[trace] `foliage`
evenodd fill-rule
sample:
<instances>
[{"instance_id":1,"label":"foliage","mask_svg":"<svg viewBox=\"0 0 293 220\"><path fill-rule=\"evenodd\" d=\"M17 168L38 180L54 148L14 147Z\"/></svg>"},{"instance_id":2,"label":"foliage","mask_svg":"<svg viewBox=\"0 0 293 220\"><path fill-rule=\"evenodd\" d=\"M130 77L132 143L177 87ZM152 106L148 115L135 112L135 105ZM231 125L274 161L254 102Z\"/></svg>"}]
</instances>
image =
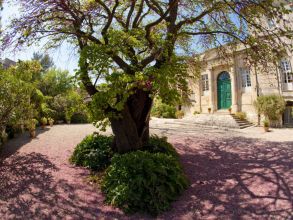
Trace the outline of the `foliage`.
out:
<instances>
[{"instance_id":1,"label":"foliage","mask_svg":"<svg viewBox=\"0 0 293 220\"><path fill-rule=\"evenodd\" d=\"M33 56L32 60L35 60L39 62L42 67L43 71L45 71L45 72L51 68L55 67L54 66L54 62L52 58L47 54L45 52L45 54L38 52L34 53L33 52Z\"/></svg>"},{"instance_id":2,"label":"foliage","mask_svg":"<svg viewBox=\"0 0 293 220\"><path fill-rule=\"evenodd\" d=\"M87 167L93 170L95 170L99 171L105 169L110 163L111 158L113 154L111 147L113 141L113 137L111 137L103 136L98 134L88 135L85 139L83 139L81 143L77 145L70 159L71 163L75 164L75 165Z\"/></svg>"},{"instance_id":3,"label":"foliage","mask_svg":"<svg viewBox=\"0 0 293 220\"><path fill-rule=\"evenodd\" d=\"M151 153L162 153L173 157L177 159L179 158L179 156L173 145L168 142L167 141L167 137L160 137L156 135L152 135L149 139L148 143L144 146L142 150L145 151L147 151Z\"/></svg>"},{"instance_id":4,"label":"foliage","mask_svg":"<svg viewBox=\"0 0 293 220\"><path fill-rule=\"evenodd\" d=\"M176 111L175 115L177 119L182 119L184 116L184 112L181 110L177 110L179 111Z\"/></svg>"},{"instance_id":5,"label":"foliage","mask_svg":"<svg viewBox=\"0 0 293 220\"><path fill-rule=\"evenodd\" d=\"M247 117L246 113L244 112L237 112L236 111L235 116L241 120L245 120Z\"/></svg>"},{"instance_id":6,"label":"foliage","mask_svg":"<svg viewBox=\"0 0 293 220\"><path fill-rule=\"evenodd\" d=\"M47 125L48 121L47 118L43 117L42 117L40 121L42 125Z\"/></svg>"},{"instance_id":7,"label":"foliage","mask_svg":"<svg viewBox=\"0 0 293 220\"><path fill-rule=\"evenodd\" d=\"M165 154L159 153L152 153L140 151L138 151L120 155L115 155L112 159L110 167L106 170L106 174L102 183L102 189L106 196L106 202L122 209L126 212L145 212L154 215L156 215L170 208L171 203L178 198L178 197L188 185L187 180L178 161L174 158Z\"/></svg>"},{"instance_id":8,"label":"foliage","mask_svg":"<svg viewBox=\"0 0 293 220\"><path fill-rule=\"evenodd\" d=\"M26 82L35 83L41 76L41 72L42 68L39 62L37 61L18 61L18 62L15 66L11 66L7 71L9 72L18 78Z\"/></svg>"},{"instance_id":9,"label":"foliage","mask_svg":"<svg viewBox=\"0 0 293 220\"><path fill-rule=\"evenodd\" d=\"M192 114L196 115L201 113L198 111L193 111L195 112Z\"/></svg>"},{"instance_id":10,"label":"foliage","mask_svg":"<svg viewBox=\"0 0 293 220\"><path fill-rule=\"evenodd\" d=\"M7 69L0 69L0 133L4 130L8 131L9 136L13 137L15 130L19 129L22 125L26 124L29 128L34 129L35 125L30 120L35 118L41 122L41 124L47 124L47 118L51 118L60 119L56 116L61 115L65 119L65 113L69 111L70 115L77 113L85 114L86 107L83 103L82 94L74 84L71 77L68 72L54 69L47 70L41 67L48 61L48 56L46 62L41 65L37 59L29 61L18 61L15 66L12 66ZM64 108L55 108L55 95L57 100L59 96L64 97L65 98L58 101Z\"/></svg>"},{"instance_id":11,"label":"foliage","mask_svg":"<svg viewBox=\"0 0 293 220\"><path fill-rule=\"evenodd\" d=\"M71 118L73 113L70 111L68 109L65 113L65 119L67 123L71 123Z\"/></svg>"},{"instance_id":12,"label":"foliage","mask_svg":"<svg viewBox=\"0 0 293 220\"><path fill-rule=\"evenodd\" d=\"M10 70L0 70L0 132L5 129L6 125L15 123L19 120L27 118L27 110L30 106L28 102L33 89L33 87L28 83L19 78L15 74L11 74Z\"/></svg>"},{"instance_id":13,"label":"foliage","mask_svg":"<svg viewBox=\"0 0 293 220\"><path fill-rule=\"evenodd\" d=\"M270 125L270 124L269 120L265 119L263 122L263 126L265 127L269 127Z\"/></svg>"},{"instance_id":14,"label":"foliage","mask_svg":"<svg viewBox=\"0 0 293 220\"><path fill-rule=\"evenodd\" d=\"M154 105L152 109L151 115L155 117L170 118L176 118L176 108L173 106L164 103L163 104L161 100L157 99L156 99L154 103Z\"/></svg>"},{"instance_id":15,"label":"foliage","mask_svg":"<svg viewBox=\"0 0 293 220\"><path fill-rule=\"evenodd\" d=\"M38 122L36 119L30 119L26 121L26 128L30 131L32 131L36 130L36 126Z\"/></svg>"},{"instance_id":16,"label":"foliage","mask_svg":"<svg viewBox=\"0 0 293 220\"><path fill-rule=\"evenodd\" d=\"M70 90L65 93L55 96L50 104L51 107L54 111L54 115L53 115L55 120L66 120L71 121L72 117L76 114L80 114L83 118L82 120L86 118L83 116L87 116L87 109L82 97L82 94L74 90ZM76 121L80 120L78 119L78 117Z\"/></svg>"},{"instance_id":17,"label":"foliage","mask_svg":"<svg viewBox=\"0 0 293 220\"><path fill-rule=\"evenodd\" d=\"M38 85L40 89L44 95L54 97L60 94L65 94L70 91L74 88L73 77L69 75L69 71L63 71L59 69L51 69L46 72L43 75Z\"/></svg>"},{"instance_id":18,"label":"foliage","mask_svg":"<svg viewBox=\"0 0 293 220\"><path fill-rule=\"evenodd\" d=\"M82 111L84 112L76 112L72 115L71 120L72 123L75 124L81 124L88 123L89 121L89 117L86 111Z\"/></svg>"},{"instance_id":19,"label":"foliage","mask_svg":"<svg viewBox=\"0 0 293 220\"><path fill-rule=\"evenodd\" d=\"M54 113L53 118L56 120L65 120L65 112L67 105L67 100L66 95L62 94L58 94L60 95L55 96L52 100L50 104L51 108L54 109Z\"/></svg>"},{"instance_id":20,"label":"foliage","mask_svg":"<svg viewBox=\"0 0 293 220\"><path fill-rule=\"evenodd\" d=\"M268 119L270 122L277 121L278 121L284 112L286 107L286 103L283 97L276 95L268 95L266 96L260 96L254 103L254 105L257 110L259 114L263 114L267 120Z\"/></svg>"},{"instance_id":21,"label":"foliage","mask_svg":"<svg viewBox=\"0 0 293 220\"><path fill-rule=\"evenodd\" d=\"M38 85L40 80L42 76L41 72L42 68L38 61L20 61L14 66L10 67L7 71L30 86L31 90L29 96L26 100L27 104L26 109L26 114L23 114L23 118L27 119L28 118L37 118L39 119L44 116L48 117L53 114L53 110L49 107L47 103L50 97L44 95L40 89L39 91Z\"/></svg>"},{"instance_id":22,"label":"foliage","mask_svg":"<svg viewBox=\"0 0 293 220\"><path fill-rule=\"evenodd\" d=\"M48 118L48 121L50 125L53 125L54 123L54 119L50 118Z\"/></svg>"}]
</instances>

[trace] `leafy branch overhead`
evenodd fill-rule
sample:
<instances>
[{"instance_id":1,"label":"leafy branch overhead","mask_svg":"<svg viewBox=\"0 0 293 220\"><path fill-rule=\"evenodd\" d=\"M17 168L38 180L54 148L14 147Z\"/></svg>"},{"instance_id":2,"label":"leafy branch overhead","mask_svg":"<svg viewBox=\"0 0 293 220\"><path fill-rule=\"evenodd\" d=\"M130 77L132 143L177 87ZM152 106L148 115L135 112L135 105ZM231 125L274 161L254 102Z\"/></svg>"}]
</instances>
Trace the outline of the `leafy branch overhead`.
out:
<instances>
[{"instance_id":1,"label":"leafy branch overhead","mask_svg":"<svg viewBox=\"0 0 293 220\"><path fill-rule=\"evenodd\" d=\"M241 1L235 0L205 0L189 1L171 0L167 1L149 0L116 1L84 0L50 0L46 1L32 0L19 0L22 7L21 18L15 19L11 24L12 30L7 36L5 43L20 46L24 43L30 43L45 37L51 37L50 46L56 46L65 40L76 43L82 49L88 46L97 45L114 62L116 67L128 74L133 75L137 72L143 71L146 67L151 66L160 67L162 63L171 59L175 48L183 39L194 43L190 36L199 36L202 40L196 41L196 46L216 46L223 43L236 41L247 45L256 43L254 36L258 33L264 33L268 36L271 31L263 26L260 21L264 15L270 18L286 24L282 19L284 14L290 12L282 5L276 6L273 0L262 1L246 0ZM271 41L282 43L277 40L283 35L287 37L292 37L292 30L288 35L289 28L285 24L279 32L278 39L274 37L266 37L262 43L267 43L271 45ZM89 85L88 89L93 94L97 89ZM254 34L248 37L247 30L253 30ZM88 80L86 76L82 76L82 80Z\"/></svg>"}]
</instances>

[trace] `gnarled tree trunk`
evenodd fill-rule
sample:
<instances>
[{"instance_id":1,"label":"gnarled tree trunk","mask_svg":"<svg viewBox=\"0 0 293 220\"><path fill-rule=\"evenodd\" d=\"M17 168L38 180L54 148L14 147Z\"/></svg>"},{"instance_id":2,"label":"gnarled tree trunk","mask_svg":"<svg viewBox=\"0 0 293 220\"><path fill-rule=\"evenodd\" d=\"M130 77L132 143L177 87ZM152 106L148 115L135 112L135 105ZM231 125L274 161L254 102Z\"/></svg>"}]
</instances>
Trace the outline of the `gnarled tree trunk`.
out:
<instances>
[{"instance_id":1,"label":"gnarled tree trunk","mask_svg":"<svg viewBox=\"0 0 293 220\"><path fill-rule=\"evenodd\" d=\"M150 113L152 105L152 100L149 96L149 92L141 90L137 90L136 93L130 96L127 101L124 108L121 113L122 117L118 119L111 119L111 124L112 130L115 136L115 141L113 146L116 151L120 153L125 153L131 151L136 150L140 148L148 141L149 137L149 125Z\"/></svg>"}]
</instances>

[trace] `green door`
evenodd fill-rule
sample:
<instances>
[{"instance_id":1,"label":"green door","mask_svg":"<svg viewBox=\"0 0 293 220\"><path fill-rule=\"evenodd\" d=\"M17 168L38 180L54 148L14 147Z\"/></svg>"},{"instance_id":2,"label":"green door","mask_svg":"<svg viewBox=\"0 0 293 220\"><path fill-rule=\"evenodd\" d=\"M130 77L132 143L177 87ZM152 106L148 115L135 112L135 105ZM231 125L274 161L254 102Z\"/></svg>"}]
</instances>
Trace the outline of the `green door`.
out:
<instances>
[{"instance_id":1,"label":"green door","mask_svg":"<svg viewBox=\"0 0 293 220\"><path fill-rule=\"evenodd\" d=\"M218 103L218 109L226 109L230 108L232 104L231 85L231 81L230 76L228 72L222 72L219 76L217 81Z\"/></svg>"}]
</instances>

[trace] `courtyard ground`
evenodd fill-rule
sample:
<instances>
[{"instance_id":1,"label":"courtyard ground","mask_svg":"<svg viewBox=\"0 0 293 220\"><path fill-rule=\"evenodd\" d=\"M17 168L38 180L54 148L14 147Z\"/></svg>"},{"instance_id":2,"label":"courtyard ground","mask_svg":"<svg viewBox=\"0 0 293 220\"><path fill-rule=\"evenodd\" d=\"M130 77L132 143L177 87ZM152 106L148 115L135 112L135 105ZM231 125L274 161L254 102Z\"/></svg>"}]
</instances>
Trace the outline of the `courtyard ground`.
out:
<instances>
[{"instance_id":1,"label":"courtyard ground","mask_svg":"<svg viewBox=\"0 0 293 220\"><path fill-rule=\"evenodd\" d=\"M167 136L169 141L174 144L180 154L185 171L190 181L190 186L178 201L174 202L171 210L158 217L158 219L277 219L293 219L293 129L279 129L273 130L269 133L264 133L261 128L251 128L243 130L230 130L202 127L195 125L181 124L171 120L153 119L151 123L152 133ZM150 217L137 214L129 217L118 210L103 204L103 197L98 187L89 184L87 178L89 172L85 169L75 167L69 164L68 160L75 146L87 135L97 130L91 125L58 125L43 131L39 129L37 139L30 140L26 134L12 140L7 144L0 159L0 219L145 219Z\"/></svg>"}]
</instances>

